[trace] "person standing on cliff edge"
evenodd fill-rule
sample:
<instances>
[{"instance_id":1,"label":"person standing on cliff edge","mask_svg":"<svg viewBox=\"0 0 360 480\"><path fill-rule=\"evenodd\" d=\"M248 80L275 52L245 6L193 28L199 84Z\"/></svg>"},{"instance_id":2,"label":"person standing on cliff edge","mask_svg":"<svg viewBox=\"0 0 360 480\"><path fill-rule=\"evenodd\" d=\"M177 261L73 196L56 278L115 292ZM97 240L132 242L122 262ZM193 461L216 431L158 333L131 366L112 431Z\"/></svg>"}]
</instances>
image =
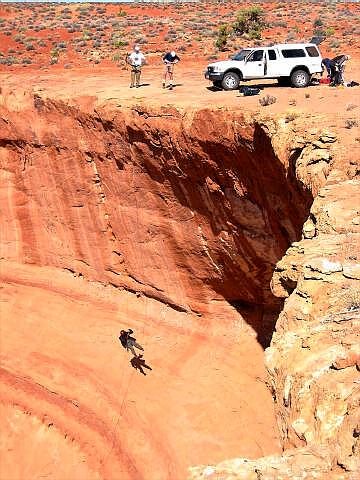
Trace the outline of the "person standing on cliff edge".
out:
<instances>
[{"instance_id":1,"label":"person standing on cliff edge","mask_svg":"<svg viewBox=\"0 0 360 480\"><path fill-rule=\"evenodd\" d=\"M126 61L131 67L131 81L130 88L134 87L139 88L140 86L141 71L142 67L146 62L146 60L138 45L136 45L131 53L127 55Z\"/></svg>"},{"instance_id":2,"label":"person standing on cliff edge","mask_svg":"<svg viewBox=\"0 0 360 480\"><path fill-rule=\"evenodd\" d=\"M173 88L173 79L174 65L180 61L180 58L177 56L175 51L170 51L172 52L167 52L163 57L163 62L165 66L165 69L163 79L163 88L166 88L166 81L168 75L169 77L170 82L169 85L169 89L172 90Z\"/></svg>"}]
</instances>

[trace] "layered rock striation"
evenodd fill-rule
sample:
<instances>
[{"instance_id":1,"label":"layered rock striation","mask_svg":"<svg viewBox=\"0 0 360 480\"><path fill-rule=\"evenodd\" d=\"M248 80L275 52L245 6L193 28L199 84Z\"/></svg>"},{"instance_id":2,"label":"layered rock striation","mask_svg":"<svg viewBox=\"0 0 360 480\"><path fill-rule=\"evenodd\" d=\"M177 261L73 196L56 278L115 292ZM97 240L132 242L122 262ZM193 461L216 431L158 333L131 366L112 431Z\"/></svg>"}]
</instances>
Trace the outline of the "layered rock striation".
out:
<instances>
[{"instance_id":1,"label":"layered rock striation","mask_svg":"<svg viewBox=\"0 0 360 480\"><path fill-rule=\"evenodd\" d=\"M23 92L3 92L0 98L0 140L2 229L0 243L3 331L1 383L8 451L30 451L18 465L14 478L57 473L61 478L75 478L184 479L189 465L212 464L236 455L259 460L227 462L226 466L194 468L192 478L253 478L279 478L299 469L308 458L308 472L356 471L357 407L356 294L359 278L355 247L359 232L358 211L348 196L358 194L355 164L346 161L335 132L315 121L306 134L301 124L221 109L179 110L172 107L83 108ZM153 370L146 378L136 376L127 363L118 361L117 330L124 325L134 327L149 353ZM35 439L44 454L36 456L25 439ZM14 471L14 456L0 460L7 472ZM289 452L280 458L275 413L279 424L281 444ZM266 353L267 379L263 366L263 348L269 346L276 320L276 332Z\"/></svg>"},{"instance_id":2,"label":"layered rock striation","mask_svg":"<svg viewBox=\"0 0 360 480\"><path fill-rule=\"evenodd\" d=\"M295 160L301 180L312 188L314 199L309 216L303 227L302 240L293 243L276 266L271 281L271 289L275 296L286 300L277 322L270 346L265 352L265 362L269 375L284 452L282 456L265 457L257 460L241 459L227 460L218 465L192 469L191 479L261 479L274 480L296 478L337 479L356 479L360 473L359 453L360 357L359 343L360 323L360 287L359 264L360 253L359 166L359 147L355 144L348 150L335 133L326 132L319 140L309 142ZM304 146L301 135L293 143ZM325 171L321 166L327 164Z\"/></svg>"}]
</instances>

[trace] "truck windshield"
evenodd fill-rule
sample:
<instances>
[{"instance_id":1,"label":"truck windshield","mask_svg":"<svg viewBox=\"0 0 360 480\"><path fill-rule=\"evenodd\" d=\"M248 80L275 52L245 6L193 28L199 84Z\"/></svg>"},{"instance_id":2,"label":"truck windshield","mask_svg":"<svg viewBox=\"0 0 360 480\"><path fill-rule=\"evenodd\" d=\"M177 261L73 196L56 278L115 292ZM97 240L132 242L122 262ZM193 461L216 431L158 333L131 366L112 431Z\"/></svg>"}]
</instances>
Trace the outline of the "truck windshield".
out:
<instances>
[{"instance_id":1,"label":"truck windshield","mask_svg":"<svg viewBox=\"0 0 360 480\"><path fill-rule=\"evenodd\" d=\"M231 57L234 60L240 61L244 60L247 55L251 52L251 49L242 49L241 51Z\"/></svg>"}]
</instances>

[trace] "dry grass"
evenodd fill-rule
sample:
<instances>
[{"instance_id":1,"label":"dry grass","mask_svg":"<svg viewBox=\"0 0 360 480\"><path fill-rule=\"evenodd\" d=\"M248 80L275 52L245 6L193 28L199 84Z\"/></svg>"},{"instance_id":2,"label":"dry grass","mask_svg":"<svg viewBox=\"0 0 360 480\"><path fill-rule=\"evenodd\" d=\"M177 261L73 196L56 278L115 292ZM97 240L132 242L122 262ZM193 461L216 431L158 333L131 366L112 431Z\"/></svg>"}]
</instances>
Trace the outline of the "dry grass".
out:
<instances>
[{"instance_id":1,"label":"dry grass","mask_svg":"<svg viewBox=\"0 0 360 480\"><path fill-rule=\"evenodd\" d=\"M345 289L341 297L341 300L345 309L352 311L360 308L360 288L359 288L355 286L349 286L349 287Z\"/></svg>"},{"instance_id":2,"label":"dry grass","mask_svg":"<svg viewBox=\"0 0 360 480\"><path fill-rule=\"evenodd\" d=\"M292 109L285 112L285 122L288 123L293 121L300 116L300 112L294 109Z\"/></svg>"},{"instance_id":3,"label":"dry grass","mask_svg":"<svg viewBox=\"0 0 360 480\"><path fill-rule=\"evenodd\" d=\"M277 99L277 98L268 94L261 98L259 100L259 104L262 106L267 106L276 103Z\"/></svg>"}]
</instances>

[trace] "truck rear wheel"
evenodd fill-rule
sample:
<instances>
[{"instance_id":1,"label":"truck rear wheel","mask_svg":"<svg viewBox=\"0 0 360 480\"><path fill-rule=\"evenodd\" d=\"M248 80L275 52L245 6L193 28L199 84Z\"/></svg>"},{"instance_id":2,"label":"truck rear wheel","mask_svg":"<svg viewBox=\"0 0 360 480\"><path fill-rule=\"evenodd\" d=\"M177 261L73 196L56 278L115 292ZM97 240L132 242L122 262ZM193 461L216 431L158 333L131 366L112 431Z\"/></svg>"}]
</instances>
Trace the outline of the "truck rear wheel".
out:
<instances>
[{"instance_id":1,"label":"truck rear wheel","mask_svg":"<svg viewBox=\"0 0 360 480\"><path fill-rule=\"evenodd\" d=\"M223 89L226 90L235 90L238 88L240 83L240 79L239 75L234 72L229 72L225 74L221 83Z\"/></svg>"},{"instance_id":2,"label":"truck rear wheel","mask_svg":"<svg viewBox=\"0 0 360 480\"><path fill-rule=\"evenodd\" d=\"M296 88L302 88L308 86L308 85L310 81L310 75L304 70L298 69L300 70L296 70L292 73L290 78L292 86Z\"/></svg>"}]
</instances>

